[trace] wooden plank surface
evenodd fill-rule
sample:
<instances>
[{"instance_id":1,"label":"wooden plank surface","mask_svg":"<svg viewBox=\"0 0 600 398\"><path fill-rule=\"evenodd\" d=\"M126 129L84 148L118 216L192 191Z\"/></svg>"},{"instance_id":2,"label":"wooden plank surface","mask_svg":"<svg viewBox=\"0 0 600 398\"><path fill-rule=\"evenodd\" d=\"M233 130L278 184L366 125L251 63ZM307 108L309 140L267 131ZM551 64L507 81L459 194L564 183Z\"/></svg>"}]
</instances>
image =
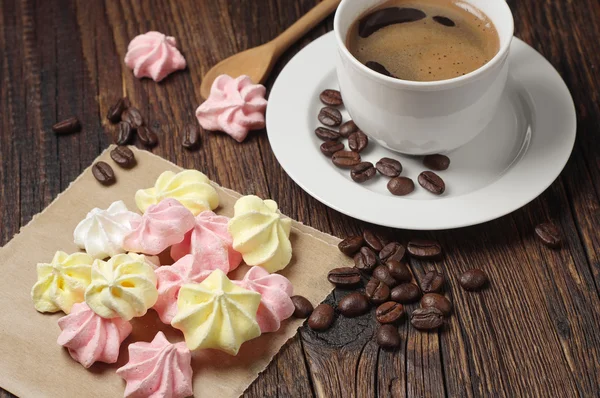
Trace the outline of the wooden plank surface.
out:
<instances>
[{"instance_id":1,"label":"wooden plank surface","mask_svg":"<svg viewBox=\"0 0 600 398\"><path fill-rule=\"evenodd\" d=\"M372 337L375 326L369 315L350 320L339 318L332 330L318 335L306 328L291 340L245 394L249 397L371 397L556 396L600 396L600 235L597 231L600 219L600 103L598 66L600 62L600 3L596 0L561 1L547 0L511 0L517 35L546 56L564 78L574 97L579 125L575 151L561 177L538 199L512 214L480 226L435 233L420 233L372 227L387 237L404 242L413 237L433 237L442 243L448 255L439 263L411 261L411 268L418 281L427 270L436 269L446 276L455 311L446 329L436 333L419 333L404 323L400 330L404 347L397 353L380 352ZM200 151L188 153L181 148L181 126L194 119L194 110L200 102L200 77L220 59L273 38L316 4L318 0L216 0L90 1L0 0L0 46L3 50L0 79L0 244L6 243L33 215L40 211L62 190L112 141L113 129L104 117L111 103L124 94L161 130L160 145L152 151L184 167L201 169L218 183L245 194L254 193L277 200L283 212L311 226L340 237L357 232L368 226L322 205L301 190L278 165L264 131L254 133L241 145L221 134L205 133ZM130 38L148 30L158 30L175 36L186 54L188 70L174 74L161 84L135 79L122 62ZM532 233L535 224L554 219L565 235L565 248L555 252L540 245ZM492 279L491 288L480 294L465 293L457 284L457 275L470 267L484 268ZM332 28L331 17L286 52L267 83L268 88L287 61L304 46ZM53 122L75 113L83 123L82 134L57 137L49 131ZM337 302L346 293L335 290L327 301Z\"/></svg>"}]
</instances>

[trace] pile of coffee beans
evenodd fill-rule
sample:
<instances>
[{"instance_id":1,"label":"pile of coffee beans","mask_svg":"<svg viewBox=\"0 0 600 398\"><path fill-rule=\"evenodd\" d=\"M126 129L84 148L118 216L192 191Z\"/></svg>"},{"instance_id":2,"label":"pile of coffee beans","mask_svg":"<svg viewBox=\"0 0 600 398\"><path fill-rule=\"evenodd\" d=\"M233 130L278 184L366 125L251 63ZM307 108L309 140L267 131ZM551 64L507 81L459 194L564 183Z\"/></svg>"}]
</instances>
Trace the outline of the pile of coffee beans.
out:
<instances>
[{"instance_id":1,"label":"pile of coffee beans","mask_svg":"<svg viewBox=\"0 0 600 398\"><path fill-rule=\"evenodd\" d=\"M379 160L374 164L361 158L360 154L366 149L369 143L369 137L351 120L344 122L341 113L337 107L343 106L343 100L340 92L336 90L326 89L318 96L325 107L321 108L317 117L320 123L327 127L319 127L315 129L315 136L324 141L320 147L321 152L332 159L332 163L338 167L350 169L350 175L353 181L360 183L364 183L373 179L380 175L390 178L387 187L390 193L397 196L403 196L412 193L415 188L415 183L410 177L400 176L402 169L402 165L398 160L385 157ZM418 177L417 181L424 189L439 196L445 192L445 184L441 177L432 171L424 171ZM436 171L442 171L448 169L451 160L445 155L436 154L423 157L423 163L426 168ZM347 139L349 151L345 146L341 139Z\"/></svg>"},{"instance_id":2,"label":"pile of coffee beans","mask_svg":"<svg viewBox=\"0 0 600 398\"><path fill-rule=\"evenodd\" d=\"M155 127L146 125L144 118L139 110L135 107L131 106L127 98L120 98L108 109L107 118L111 123L116 124L115 143L118 145L123 146L131 143L136 135L141 144L149 148L156 146L158 143L158 135Z\"/></svg>"}]
</instances>

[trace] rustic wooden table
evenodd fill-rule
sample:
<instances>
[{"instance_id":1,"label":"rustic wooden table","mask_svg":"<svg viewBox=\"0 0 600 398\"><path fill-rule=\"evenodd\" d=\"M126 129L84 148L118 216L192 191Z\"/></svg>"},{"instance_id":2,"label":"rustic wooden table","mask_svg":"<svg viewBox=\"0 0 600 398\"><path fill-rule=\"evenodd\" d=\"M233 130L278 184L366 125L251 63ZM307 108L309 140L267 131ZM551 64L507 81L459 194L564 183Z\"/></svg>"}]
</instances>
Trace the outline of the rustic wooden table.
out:
<instances>
[{"instance_id":1,"label":"rustic wooden table","mask_svg":"<svg viewBox=\"0 0 600 398\"><path fill-rule=\"evenodd\" d=\"M600 396L600 235L597 230L600 219L600 152L599 127L600 3L596 0L561 1L547 0L510 0L516 21L516 34L547 57L564 78L573 95L580 123L574 153L561 177L538 199L512 214L480 226L436 233L420 233L371 227L388 236L405 242L409 237L432 237L442 242L447 254L441 263L410 261L417 280L430 268L443 272L448 281L448 295L456 307L447 327L436 333L421 333L405 324L400 329L403 345L398 353L381 352L372 338L375 323L369 318L339 321L331 331L318 335L305 328L283 348L269 367L247 391L247 396L321 396L325 397L424 396ZM316 4L317 0L293 0L69 1L0 0L0 47L4 53L0 73L0 244L4 244L25 224L55 198L113 140L113 132L105 117L109 106L124 94L165 132L154 152L184 167L201 169L218 183L246 194L253 193L276 200L285 214L321 230L341 237L361 231L367 225L323 206L300 189L277 164L264 131L253 133L242 145L221 134L205 133L201 150L192 153L182 150L179 127L194 119L194 110L200 102L199 88L202 75L220 59L273 38ZM172 76L162 83L135 79L122 62L130 38L149 30L158 30L177 37L188 61L188 69ZM485 269L492 279L491 287L478 295L464 292L457 284L457 274L473 266ZM548 250L535 239L533 229L537 223L553 219L563 231L566 245L559 251ZM333 27L331 17L287 52L266 84L270 88L279 71L298 50ZM84 130L76 135L57 137L49 129L59 119L78 114ZM336 291L327 300L335 301Z\"/></svg>"}]
</instances>

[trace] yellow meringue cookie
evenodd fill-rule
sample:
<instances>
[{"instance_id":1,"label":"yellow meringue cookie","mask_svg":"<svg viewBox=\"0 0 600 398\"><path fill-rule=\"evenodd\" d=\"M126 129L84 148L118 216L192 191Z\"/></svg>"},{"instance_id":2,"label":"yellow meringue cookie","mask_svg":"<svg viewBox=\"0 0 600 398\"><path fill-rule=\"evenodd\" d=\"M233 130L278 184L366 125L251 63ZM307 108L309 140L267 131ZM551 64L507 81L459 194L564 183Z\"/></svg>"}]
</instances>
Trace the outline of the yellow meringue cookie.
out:
<instances>
[{"instance_id":1,"label":"yellow meringue cookie","mask_svg":"<svg viewBox=\"0 0 600 398\"><path fill-rule=\"evenodd\" d=\"M119 254L106 261L96 259L92 265L91 274L91 282L85 292L85 300L88 305L95 313L104 318L112 318L119 317L127 321L135 317L143 316L155 303L158 297L158 292L156 286L157 280L152 268L146 261L133 258L126 254Z\"/></svg>"},{"instance_id":2,"label":"yellow meringue cookie","mask_svg":"<svg viewBox=\"0 0 600 398\"><path fill-rule=\"evenodd\" d=\"M40 312L56 312L61 310L67 314L69 314L73 305L84 301L84 293L87 287L90 283L91 275L91 266L94 260L91 256L85 253L80 253L68 254L58 250L50 263L41 263L37 264L37 272L38 280L31 290L31 294L36 310Z\"/></svg>"},{"instance_id":3,"label":"yellow meringue cookie","mask_svg":"<svg viewBox=\"0 0 600 398\"><path fill-rule=\"evenodd\" d=\"M195 170L185 170L176 174L171 171L165 171L158 177L154 187L137 191L135 197L136 203L139 209L143 212L147 210L149 206L154 205L166 198L172 198L177 200L196 216L200 213L206 210L212 210L219 206L219 198L217 192L211 185L208 177L199 171Z\"/></svg>"},{"instance_id":4,"label":"yellow meringue cookie","mask_svg":"<svg viewBox=\"0 0 600 398\"><path fill-rule=\"evenodd\" d=\"M237 286L230 281L222 270L216 269L203 282L183 285L180 290L177 303L178 311L170 324L183 332L187 346L191 350L202 348L211 348L220 350L232 355L237 355L241 344L260 335L260 328L256 320L256 316L261 298L260 294Z\"/></svg>"},{"instance_id":5,"label":"yellow meringue cookie","mask_svg":"<svg viewBox=\"0 0 600 398\"><path fill-rule=\"evenodd\" d=\"M249 195L238 199L234 207L234 216L229 223L229 231L233 238L233 249L241 253L246 264L254 266L260 266L272 273L285 268L291 260L292 250L289 238L291 227L291 219L282 216L275 201L271 200L261 200L258 196Z\"/></svg>"}]
</instances>

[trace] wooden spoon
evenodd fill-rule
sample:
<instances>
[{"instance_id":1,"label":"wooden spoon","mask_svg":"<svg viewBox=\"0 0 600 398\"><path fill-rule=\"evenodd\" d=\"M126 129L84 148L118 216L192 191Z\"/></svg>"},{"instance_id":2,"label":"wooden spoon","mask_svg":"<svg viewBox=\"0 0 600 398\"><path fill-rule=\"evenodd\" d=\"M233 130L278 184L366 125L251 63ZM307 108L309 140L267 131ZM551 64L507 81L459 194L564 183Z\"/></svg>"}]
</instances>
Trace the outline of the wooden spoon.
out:
<instances>
[{"instance_id":1,"label":"wooden spoon","mask_svg":"<svg viewBox=\"0 0 600 398\"><path fill-rule=\"evenodd\" d=\"M207 72L201 83L201 94L205 99L209 97L211 87L216 77L222 74L226 74L236 78L241 75L248 75L254 83L261 83L265 80L275 63L284 51L303 36L336 9L341 0L324 0L316 6L276 38L265 44L242 52L232 56L220 62Z\"/></svg>"}]
</instances>

